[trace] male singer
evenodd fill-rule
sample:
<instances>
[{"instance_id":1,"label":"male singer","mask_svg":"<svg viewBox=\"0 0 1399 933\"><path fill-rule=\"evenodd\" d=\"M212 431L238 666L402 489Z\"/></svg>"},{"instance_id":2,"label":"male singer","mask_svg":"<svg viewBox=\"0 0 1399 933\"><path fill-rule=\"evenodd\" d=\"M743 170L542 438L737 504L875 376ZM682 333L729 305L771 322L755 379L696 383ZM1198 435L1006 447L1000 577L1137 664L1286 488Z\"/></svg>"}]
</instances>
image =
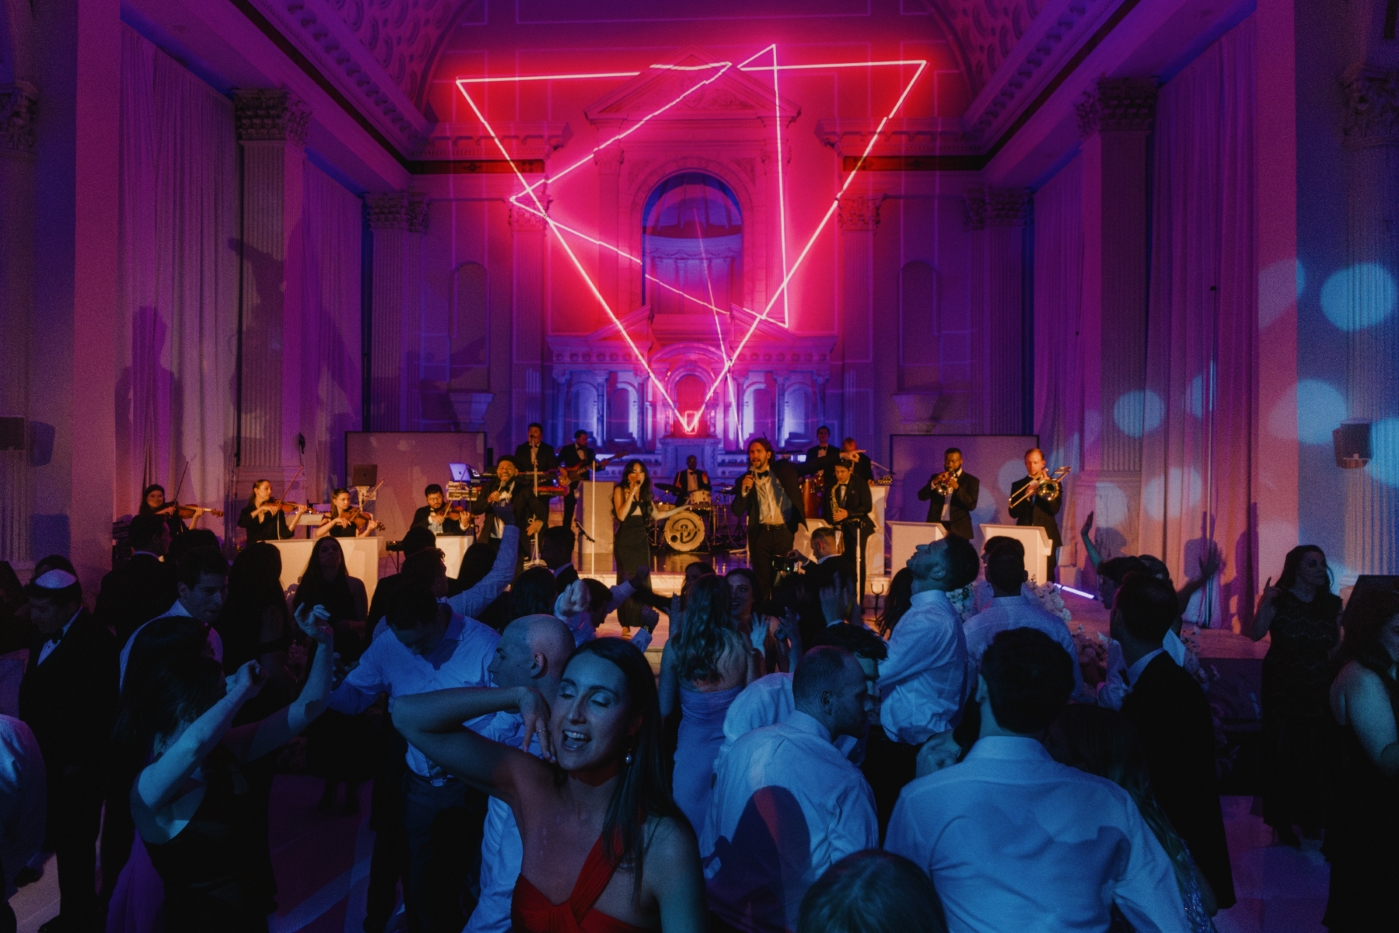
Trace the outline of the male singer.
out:
<instances>
[{"instance_id":1,"label":"male singer","mask_svg":"<svg viewBox=\"0 0 1399 933\"><path fill-rule=\"evenodd\" d=\"M933 475L925 486L918 491L918 500L929 501L926 523L940 522L948 533L970 540L974 534L970 512L975 509L979 496L979 479L963 470L963 457L960 449L953 447L945 451L943 473ZM946 496L937 488L943 484L950 492Z\"/></svg>"},{"instance_id":2,"label":"male singer","mask_svg":"<svg viewBox=\"0 0 1399 933\"><path fill-rule=\"evenodd\" d=\"M589 466L596 462L595 450L588 445L588 432L581 429L575 432L573 444L563 448L559 453L559 466L572 469ZM570 530L576 517L576 506L578 499L578 489L586 473L579 473L579 479L568 484L568 491L564 499L562 526Z\"/></svg>"},{"instance_id":3,"label":"male singer","mask_svg":"<svg viewBox=\"0 0 1399 933\"><path fill-rule=\"evenodd\" d=\"M542 441L542 424L532 422L527 429L527 442L518 446L513 459L520 472L545 471L557 468L558 462L553 447Z\"/></svg>"},{"instance_id":4,"label":"male singer","mask_svg":"<svg viewBox=\"0 0 1399 933\"><path fill-rule=\"evenodd\" d=\"M1013 500L1024 487L1033 485L1036 491L1032 493L1009 512L1019 526L1037 526L1045 529L1051 543L1044 582L1053 582L1057 560L1057 551L1061 544L1061 537L1056 517L1062 506L1064 497L1061 486L1057 494L1042 495L1038 490L1050 478L1046 468L1042 450L1034 448L1026 452L1024 459L1027 476L1014 482L1011 489L1011 496Z\"/></svg>"},{"instance_id":5,"label":"male singer","mask_svg":"<svg viewBox=\"0 0 1399 933\"><path fill-rule=\"evenodd\" d=\"M732 509L735 516L747 516L747 531L750 563L757 578L760 598L765 601L771 597L775 561L792 551L796 529L805 519L797 469L788 460L775 461L771 444L764 438L755 438L748 446L749 470L739 479L739 488L733 500Z\"/></svg>"},{"instance_id":6,"label":"male singer","mask_svg":"<svg viewBox=\"0 0 1399 933\"><path fill-rule=\"evenodd\" d=\"M826 519L835 527L841 530L846 553L858 569L858 594L863 595L866 575L865 543L874 529L872 514L872 494L868 483L853 478L853 463L841 459L834 466L835 485L828 487L823 507Z\"/></svg>"}]
</instances>

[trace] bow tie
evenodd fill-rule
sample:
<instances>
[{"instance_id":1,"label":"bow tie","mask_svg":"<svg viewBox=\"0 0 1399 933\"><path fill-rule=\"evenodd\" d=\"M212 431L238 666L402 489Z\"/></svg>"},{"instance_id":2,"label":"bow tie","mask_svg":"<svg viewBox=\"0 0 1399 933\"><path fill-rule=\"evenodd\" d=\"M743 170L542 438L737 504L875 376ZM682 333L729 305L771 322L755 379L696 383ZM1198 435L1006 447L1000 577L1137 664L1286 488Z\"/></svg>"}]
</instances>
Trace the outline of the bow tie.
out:
<instances>
[{"instance_id":1,"label":"bow tie","mask_svg":"<svg viewBox=\"0 0 1399 933\"><path fill-rule=\"evenodd\" d=\"M770 471L765 470L763 471L755 472L754 476L759 479L766 478L770 475Z\"/></svg>"}]
</instances>

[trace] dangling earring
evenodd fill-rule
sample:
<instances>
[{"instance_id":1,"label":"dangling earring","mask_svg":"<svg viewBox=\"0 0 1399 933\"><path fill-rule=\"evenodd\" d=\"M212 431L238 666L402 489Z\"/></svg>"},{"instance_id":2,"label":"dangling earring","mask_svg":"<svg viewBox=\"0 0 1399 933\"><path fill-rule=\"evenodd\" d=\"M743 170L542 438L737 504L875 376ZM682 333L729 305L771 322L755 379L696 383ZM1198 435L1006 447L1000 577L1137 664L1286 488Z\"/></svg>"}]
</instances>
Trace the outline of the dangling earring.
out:
<instances>
[{"instance_id":1,"label":"dangling earring","mask_svg":"<svg viewBox=\"0 0 1399 933\"><path fill-rule=\"evenodd\" d=\"M629 766L633 761L633 754L631 750L628 750L624 757L624 764Z\"/></svg>"}]
</instances>

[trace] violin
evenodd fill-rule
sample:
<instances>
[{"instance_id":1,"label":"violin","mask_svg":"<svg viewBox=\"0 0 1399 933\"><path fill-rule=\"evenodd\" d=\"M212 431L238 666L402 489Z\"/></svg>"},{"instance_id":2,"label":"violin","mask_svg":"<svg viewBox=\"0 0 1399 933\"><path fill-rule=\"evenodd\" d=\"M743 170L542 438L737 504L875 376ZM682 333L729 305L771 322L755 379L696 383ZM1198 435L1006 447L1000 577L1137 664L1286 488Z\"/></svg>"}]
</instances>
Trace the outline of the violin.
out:
<instances>
[{"instance_id":1,"label":"violin","mask_svg":"<svg viewBox=\"0 0 1399 933\"><path fill-rule=\"evenodd\" d=\"M263 508L272 510L274 513L278 511L285 513L290 513L306 507L294 502L283 500L269 500L254 508Z\"/></svg>"},{"instance_id":2,"label":"violin","mask_svg":"<svg viewBox=\"0 0 1399 933\"><path fill-rule=\"evenodd\" d=\"M363 531L371 521L375 521L374 516L363 509L359 507L353 507L341 513L337 517L345 520L359 531ZM383 528L382 524L378 527Z\"/></svg>"},{"instance_id":3,"label":"violin","mask_svg":"<svg viewBox=\"0 0 1399 933\"><path fill-rule=\"evenodd\" d=\"M430 509L429 512L430 516L437 517L440 515L440 521L444 522L449 521L459 521L470 516L469 511L463 508L444 505L443 509L434 511Z\"/></svg>"},{"instance_id":4,"label":"violin","mask_svg":"<svg viewBox=\"0 0 1399 933\"><path fill-rule=\"evenodd\" d=\"M191 505L177 505L175 512L181 519L188 520L195 518L199 512L203 512L219 518L224 517L224 512L220 509L199 507Z\"/></svg>"}]
</instances>

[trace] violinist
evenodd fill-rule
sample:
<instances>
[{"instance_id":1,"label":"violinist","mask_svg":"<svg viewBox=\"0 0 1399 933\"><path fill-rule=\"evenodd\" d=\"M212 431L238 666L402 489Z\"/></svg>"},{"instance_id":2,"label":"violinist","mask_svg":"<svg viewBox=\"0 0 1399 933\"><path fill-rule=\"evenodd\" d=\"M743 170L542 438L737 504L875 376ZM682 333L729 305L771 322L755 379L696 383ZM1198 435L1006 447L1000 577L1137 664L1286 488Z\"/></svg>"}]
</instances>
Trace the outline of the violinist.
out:
<instances>
[{"instance_id":1,"label":"violinist","mask_svg":"<svg viewBox=\"0 0 1399 933\"><path fill-rule=\"evenodd\" d=\"M192 524L196 525L203 514L211 510L196 506L187 506L181 507L177 502L166 502L164 486L153 484L143 490L142 502L138 510L138 514L151 514L160 516L167 524L172 538L188 530L185 519L190 518Z\"/></svg>"},{"instance_id":2,"label":"violinist","mask_svg":"<svg viewBox=\"0 0 1399 933\"><path fill-rule=\"evenodd\" d=\"M371 514L358 507L351 507L349 490L345 488L338 488L333 492L331 501L332 509L315 531L313 536L318 539L328 535L332 537L367 537L373 534L380 526Z\"/></svg>"},{"instance_id":3,"label":"violinist","mask_svg":"<svg viewBox=\"0 0 1399 933\"><path fill-rule=\"evenodd\" d=\"M436 483L426 486L424 493L427 505L417 508L410 526L426 528L436 535L464 535L471 519L469 511L465 509L452 509L447 505L442 487Z\"/></svg>"},{"instance_id":4,"label":"violinist","mask_svg":"<svg viewBox=\"0 0 1399 933\"><path fill-rule=\"evenodd\" d=\"M248 543L259 541L283 540L292 538L294 525L308 509L306 505L287 502L272 497L272 488L269 480L261 479L255 483L249 500L239 516L238 525L246 530ZM285 512L292 512L294 516L290 525L285 516Z\"/></svg>"}]
</instances>

